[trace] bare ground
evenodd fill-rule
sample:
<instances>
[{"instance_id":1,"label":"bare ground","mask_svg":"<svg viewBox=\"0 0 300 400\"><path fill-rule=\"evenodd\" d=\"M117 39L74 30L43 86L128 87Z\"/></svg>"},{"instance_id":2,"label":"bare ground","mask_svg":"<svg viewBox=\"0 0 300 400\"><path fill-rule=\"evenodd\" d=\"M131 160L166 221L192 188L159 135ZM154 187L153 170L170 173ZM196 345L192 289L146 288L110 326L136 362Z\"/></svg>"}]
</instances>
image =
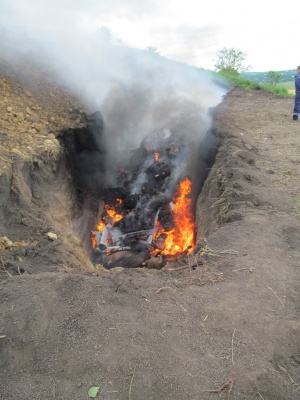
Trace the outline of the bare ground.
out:
<instances>
[{"instance_id":1,"label":"bare ground","mask_svg":"<svg viewBox=\"0 0 300 400\"><path fill-rule=\"evenodd\" d=\"M198 200L197 211L198 252L180 264L187 269L172 271L177 265L169 264L161 270L131 269L104 271L91 265L79 241L74 238L71 214L72 194L61 148L55 139L62 128L82 125L79 102L52 83L39 80L31 69L32 81L25 83L5 63L1 71L0 130L1 136L0 237L7 236L12 242L9 249L2 242L0 272L1 279L0 362L0 399L11 400L55 399L70 400L88 399L88 389L93 386L100 386L97 398L103 400L263 399L292 400L300 398L300 324L299 320L300 230L300 124L291 120L292 99L276 97L261 91L232 90L215 112L215 123L220 139L218 154ZM46 236L52 230L59 238L51 242Z\"/></svg>"}]
</instances>

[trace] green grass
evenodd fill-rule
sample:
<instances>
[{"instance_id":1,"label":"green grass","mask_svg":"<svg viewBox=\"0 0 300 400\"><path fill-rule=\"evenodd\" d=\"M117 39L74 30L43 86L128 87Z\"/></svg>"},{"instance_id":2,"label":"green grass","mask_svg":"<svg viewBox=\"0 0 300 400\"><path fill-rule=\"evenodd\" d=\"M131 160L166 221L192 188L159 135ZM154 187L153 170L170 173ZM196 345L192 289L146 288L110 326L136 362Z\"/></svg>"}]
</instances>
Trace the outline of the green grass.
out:
<instances>
[{"instance_id":1,"label":"green grass","mask_svg":"<svg viewBox=\"0 0 300 400\"><path fill-rule=\"evenodd\" d=\"M285 97L291 97L292 95L285 87L281 87L278 85L272 86L267 84L263 84L261 85L260 85L262 89L266 90L265 91L273 93L273 94Z\"/></svg>"},{"instance_id":2,"label":"green grass","mask_svg":"<svg viewBox=\"0 0 300 400\"><path fill-rule=\"evenodd\" d=\"M294 94L291 88L291 82L282 83L274 86L275 85L263 84L259 84L256 82L243 78L239 74L235 75L229 74L225 72L218 72L217 75L220 76L230 83L231 83L235 86L239 87L246 90L261 89L279 96L286 97L292 97Z\"/></svg>"},{"instance_id":3,"label":"green grass","mask_svg":"<svg viewBox=\"0 0 300 400\"><path fill-rule=\"evenodd\" d=\"M222 77L229 82L234 84L234 85L247 90L256 89L260 88L260 85L257 83L253 81L243 78L239 75L235 75L229 74L225 72L220 72L216 74Z\"/></svg>"},{"instance_id":4,"label":"green grass","mask_svg":"<svg viewBox=\"0 0 300 400\"><path fill-rule=\"evenodd\" d=\"M286 88L288 90L294 90L295 88L295 83L294 81L291 81L287 82L282 82L278 83L278 86Z\"/></svg>"},{"instance_id":5,"label":"green grass","mask_svg":"<svg viewBox=\"0 0 300 400\"><path fill-rule=\"evenodd\" d=\"M286 88L291 95L295 95L295 82L293 81L289 81L291 82L282 82L278 84L279 87L283 87Z\"/></svg>"}]
</instances>

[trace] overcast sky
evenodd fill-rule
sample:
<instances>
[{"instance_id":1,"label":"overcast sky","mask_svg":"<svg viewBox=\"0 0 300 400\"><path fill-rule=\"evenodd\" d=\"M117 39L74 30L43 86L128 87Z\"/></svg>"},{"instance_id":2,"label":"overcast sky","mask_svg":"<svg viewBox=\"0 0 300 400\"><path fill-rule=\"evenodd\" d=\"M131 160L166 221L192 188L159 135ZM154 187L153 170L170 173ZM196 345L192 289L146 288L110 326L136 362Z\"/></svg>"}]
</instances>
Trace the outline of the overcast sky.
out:
<instances>
[{"instance_id":1,"label":"overcast sky","mask_svg":"<svg viewBox=\"0 0 300 400\"><path fill-rule=\"evenodd\" d=\"M0 0L0 26L22 30L37 38L48 38L49 34L58 35L63 39L79 33L83 36L96 34L102 25L110 29L114 38L129 46L144 49L148 47L155 47L165 57L208 69L213 69L217 51L225 47L235 47L247 54L246 64L252 65L252 71L263 71L289 69L294 69L300 64L299 41L299 2L295 0L280 2L265 0L246 2L238 0L209 0L205 2L200 0L171 0L165 1L157 0Z\"/></svg>"}]
</instances>

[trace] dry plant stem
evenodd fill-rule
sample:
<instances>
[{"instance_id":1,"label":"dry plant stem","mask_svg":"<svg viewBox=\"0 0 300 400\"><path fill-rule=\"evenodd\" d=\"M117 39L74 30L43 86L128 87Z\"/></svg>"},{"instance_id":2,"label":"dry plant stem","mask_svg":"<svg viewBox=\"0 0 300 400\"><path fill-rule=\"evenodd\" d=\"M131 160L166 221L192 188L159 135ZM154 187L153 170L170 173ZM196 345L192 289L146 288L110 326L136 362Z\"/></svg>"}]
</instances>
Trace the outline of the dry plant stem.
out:
<instances>
[{"instance_id":1,"label":"dry plant stem","mask_svg":"<svg viewBox=\"0 0 300 400\"><path fill-rule=\"evenodd\" d=\"M283 303L275 292L270 286L267 286L269 289L271 291L281 304L283 306L285 305Z\"/></svg>"},{"instance_id":2,"label":"dry plant stem","mask_svg":"<svg viewBox=\"0 0 300 400\"><path fill-rule=\"evenodd\" d=\"M250 268L239 268L241 269L232 270L232 272L237 272L240 271L247 270Z\"/></svg>"},{"instance_id":3,"label":"dry plant stem","mask_svg":"<svg viewBox=\"0 0 300 400\"><path fill-rule=\"evenodd\" d=\"M234 366L234 361L233 352L234 350L233 345L234 337L236 329L234 329L232 336L231 347L232 363Z\"/></svg>"},{"instance_id":4,"label":"dry plant stem","mask_svg":"<svg viewBox=\"0 0 300 400\"><path fill-rule=\"evenodd\" d=\"M170 287L163 287L161 288L156 291L156 295L160 294L162 291L167 290L172 290L172 288Z\"/></svg>"},{"instance_id":5,"label":"dry plant stem","mask_svg":"<svg viewBox=\"0 0 300 400\"><path fill-rule=\"evenodd\" d=\"M280 373L278 371L272 368L262 365L263 368L271 370L273 372Z\"/></svg>"},{"instance_id":6,"label":"dry plant stem","mask_svg":"<svg viewBox=\"0 0 300 400\"><path fill-rule=\"evenodd\" d=\"M247 270L250 272L253 272L253 269L251 268L239 268L241 269L232 270L232 272L237 272Z\"/></svg>"},{"instance_id":7,"label":"dry plant stem","mask_svg":"<svg viewBox=\"0 0 300 400\"><path fill-rule=\"evenodd\" d=\"M257 393L262 400L265 400L263 396L261 395L259 391L257 391Z\"/></svg>"},{"instance_id":8,"label":"dry plant stem","mask_svg":"<svg viewBox=\"0 0 300 400\"><path fill-rule=\"evenodd\" d=\"M134 368L131 379L129 389L129 400L131 400L132 396L131 398L132 392L132 386L134 377L135 371L136 368Z\"/></svg>"},{"instance_id":9,"label":"dry plant stem","mask_svg":"<svg viewBox=\"0 0 300 400\"><path fill-rule=\"evenodd\" d=\"M295 387L296 385L299 390L300 387L294 380L285 368L284 368L279 365L278 366L280 369L281 370L286 373L293 384L295 384Z\"/></svg>"},{"instance_id":10,"label":"dry plant stem","mask_svg":"<svg viewBox=\"0 0 300 400\"><path fill-rule=\"evenodd\" d=\"M198 264L191 264L193 265L188 265L180 267L166 269L169 271L178 271L186 269L189 269L187 268L191 269L195 268L199 266Z\"/></svg>"},{"instance_id":11,"label":"dry plant stem","mask_svg":"<svg viewBox=\"0 0 300 400\"><path fill-rule=\"evenodd\" d=\"M184 266L180 267L174 268L169 268L168 271L178 271L183 270L189 268L189 266Z\"/></svg>"},{"instance_id":12,"label":"dry plant stem","mask_svg":"<svg viewBox=\"0 0 300 400\"><path fill-rule=\"evenodd\" d=\"M32 315L28 317L28 321L29 320L38 313L39 310L35 311Z\"/></svg>"},{"instance_id":13,"label":"dry plant stem","mask_svg":"<svg viewBox=\"0 0 300 400\"><path fill-rule=\"evenodd\" d=\"M226 388L228 388L228 399L232 391L234 383L234 378L229 378L228 380L221 385L218 389L210 390L209 393L218 393L222 391Z\"/></svg>"}]
</instances>

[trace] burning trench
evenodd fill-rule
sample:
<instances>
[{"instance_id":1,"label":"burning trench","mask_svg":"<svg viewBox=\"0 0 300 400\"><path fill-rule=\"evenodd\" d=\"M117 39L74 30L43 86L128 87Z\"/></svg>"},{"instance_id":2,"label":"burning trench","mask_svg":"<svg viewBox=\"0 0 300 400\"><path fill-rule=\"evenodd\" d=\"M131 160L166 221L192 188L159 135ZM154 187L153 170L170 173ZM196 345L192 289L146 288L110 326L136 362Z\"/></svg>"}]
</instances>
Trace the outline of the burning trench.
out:
<instances>
[{"instance_id":1,"label":"burning trench","mask_svg":"<svg viewBox=\"0 0 300 400\"><path fill-rule=\"evenodd\" d=\"M103 132L103 121L100 114L96 113L90 117L86 128L65 132L62 137L76 191L75 229L83 241L93 263L102 265L108 269L118 267L137 268L135 267L161 268L167 261L175 261L191 253L195 247L195 201L201 186L213 161L216 145L215 141L211 140L211 133L202 140L201 145L188 146L190 138L182 130L182 122L176 121L148 135L142 142L139 148L132 150L130 160L121 167L107 168L114 160L107 160L106 142Z\"/></svg>"}]
</instances>

